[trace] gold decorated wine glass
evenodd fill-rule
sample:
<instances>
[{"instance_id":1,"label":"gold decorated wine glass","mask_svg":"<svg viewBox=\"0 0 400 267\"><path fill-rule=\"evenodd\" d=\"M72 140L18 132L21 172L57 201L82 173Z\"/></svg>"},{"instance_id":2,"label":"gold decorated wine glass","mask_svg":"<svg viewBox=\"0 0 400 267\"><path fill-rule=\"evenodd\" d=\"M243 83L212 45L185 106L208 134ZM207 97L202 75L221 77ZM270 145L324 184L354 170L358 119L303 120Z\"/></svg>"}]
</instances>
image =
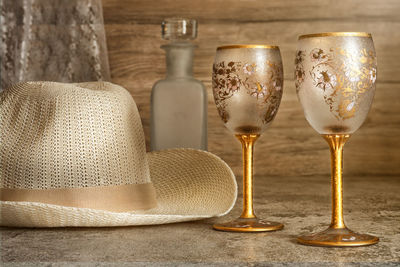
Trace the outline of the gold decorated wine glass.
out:
<instances>
[{"instance_id":1,"label":"gold decorated wine glass","mask_svg":"<svg viewBox=\"0 0 400 267\"><path fill-rule=\"evenodd\" d=\"M242 143L243 161L243 211L241 217L231 222L213 225L215 230L242 232L253 232L278 230L283 228L283 224L256 218L253 208L253 153L254 143L275 117L281 101L283 86L283 75L282 62L279 48L275 46L263 45L231 45L218 47L213 67L212 85L214 98L219 114L225 125L236 137Z\"/></svg>"},{"instance_id":2,"label":"gold decorated wine glass","mask_svg":"<svg viewBox=\"0 0 400 267\"><path fill-rule=\"evenodd\" d=\"M371 34L359 32L335 32L304 35L299 37L295 63L296 89L298 97L302 105L306 119L309 123L329 144L331 156L332 210L332 218L329 228L319 233L297 237L298 242L308 245L325 246L359 246L375 244L380 240L376 237L366 234L358 234L348 229L345 225L343 216L342 175L342 168L343 146L349 138L362 124L366 118L374 96L377 71L376 55Z\"/></svg>"}]
</instances>

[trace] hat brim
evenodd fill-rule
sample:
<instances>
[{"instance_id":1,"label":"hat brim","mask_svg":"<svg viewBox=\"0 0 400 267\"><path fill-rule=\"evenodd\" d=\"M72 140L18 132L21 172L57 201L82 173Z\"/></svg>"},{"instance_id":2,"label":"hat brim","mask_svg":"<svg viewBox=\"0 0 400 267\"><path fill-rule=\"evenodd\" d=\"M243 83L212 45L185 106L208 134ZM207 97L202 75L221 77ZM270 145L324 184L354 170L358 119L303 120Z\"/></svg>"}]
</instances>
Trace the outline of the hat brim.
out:
<instances>
[{"instance_id":1,"label":"hat brim","mask_svg":"<svg viewBox=\"0 0 400 267\"><path fill-rule=\"evenodd\" d=\"M119 213L93 209L70 207L31 202L0 201L0 226L30 227L99 227L141 225L152 225L188 221L224 215L230 211L235 203L237 195L237 186L235 177L232 171L226 163L218 157L208 152L190 149L173 149L169 150L147 153L152 181L156 190L158 206L150 210Z\"/></svg>"}]
</instances>

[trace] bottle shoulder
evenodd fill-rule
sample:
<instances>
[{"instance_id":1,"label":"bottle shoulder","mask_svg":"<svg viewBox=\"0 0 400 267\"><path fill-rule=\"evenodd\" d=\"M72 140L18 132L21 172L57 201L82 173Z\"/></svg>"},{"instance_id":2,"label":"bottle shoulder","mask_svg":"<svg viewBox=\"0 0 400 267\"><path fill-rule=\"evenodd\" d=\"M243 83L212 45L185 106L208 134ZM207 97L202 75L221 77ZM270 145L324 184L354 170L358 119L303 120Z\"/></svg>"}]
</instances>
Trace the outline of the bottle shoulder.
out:
<instances>
[{"instance_id":1,"label":"bottle shoulder","mask_svg":"<svg viewBox=\"0 0 400 267\"><path fill-rule=\"evenodd\" d=\"M193 88L205 89L204 85L201 81L196 79L192 77L190 78L191 77L187 78L181 78L173 79L169 78L158 80L153 86L153 90L157 90L166 88L178 88L187 89L188 87Z\"/></svg>"}]
</instances>

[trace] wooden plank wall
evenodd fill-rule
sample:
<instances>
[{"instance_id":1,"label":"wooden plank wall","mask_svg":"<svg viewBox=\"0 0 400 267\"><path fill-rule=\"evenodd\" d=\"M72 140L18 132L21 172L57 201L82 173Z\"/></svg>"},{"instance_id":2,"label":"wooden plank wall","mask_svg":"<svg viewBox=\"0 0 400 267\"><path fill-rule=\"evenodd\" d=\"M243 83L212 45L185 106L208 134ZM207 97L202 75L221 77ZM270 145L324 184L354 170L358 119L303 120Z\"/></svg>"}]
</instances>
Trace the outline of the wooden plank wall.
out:
<instances>
[{"instance_id":1,"label":"wooden plank wall","mask_svg":"<svg viewBox=\"0 0 400 267\"><path fill-rule=\"evenodd\" d=\"M197 78L204 82L209 92L208 124L209 150L221 157L231 166L236 174L241 174L241 152L239 143L224 127L218 115L213 101L211 87L211 69L216 47L225 44L242 43L275 44L280 46L283 58L285 75L284 94L281 106L273 124L257 142L255 152L255 171L257 175L294 176L324 174L329 174L329 154L327 144L306 122L295 92L293 77L294 54L298 35L308 33L332 31L363 31L372 32L378 57L378 77L377 90L372 109L363 127L356 132L345 147L345 174L397 176L400 172L400 15L400 0L394 0L241 0L190 0L103 0L103 6L112 81L123 86L129 90L137 103L142 117L147 144L149 140L150 95L152 84L164 76L165 70L164 52L158 47L165 42L161 41L160 24L163 18L176 16L197 18L199 22L199 28L194 71Z\"/></svg>"}]
</instances>

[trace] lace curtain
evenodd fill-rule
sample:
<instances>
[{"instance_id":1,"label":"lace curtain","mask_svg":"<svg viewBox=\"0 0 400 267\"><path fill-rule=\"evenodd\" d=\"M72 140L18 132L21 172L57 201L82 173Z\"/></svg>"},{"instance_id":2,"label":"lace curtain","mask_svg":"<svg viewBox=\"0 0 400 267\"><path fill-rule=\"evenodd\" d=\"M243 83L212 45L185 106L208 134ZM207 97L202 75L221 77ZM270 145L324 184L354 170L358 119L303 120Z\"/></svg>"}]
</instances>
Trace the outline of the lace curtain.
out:
<instances>
[{"instance_id":1,"label":"lace curtain","mask_svg":"<svg viewBox=\"0 0 400 267\"><path fill-rule=\"evenodd\" d=\"M102 10L101 0L0 0L1 6L0 26L1 30L1 79L0 90L15 82L43 80L65 82L76 82L102 80L109 80L110 76Z\"/></svg>"}]
</instances>

